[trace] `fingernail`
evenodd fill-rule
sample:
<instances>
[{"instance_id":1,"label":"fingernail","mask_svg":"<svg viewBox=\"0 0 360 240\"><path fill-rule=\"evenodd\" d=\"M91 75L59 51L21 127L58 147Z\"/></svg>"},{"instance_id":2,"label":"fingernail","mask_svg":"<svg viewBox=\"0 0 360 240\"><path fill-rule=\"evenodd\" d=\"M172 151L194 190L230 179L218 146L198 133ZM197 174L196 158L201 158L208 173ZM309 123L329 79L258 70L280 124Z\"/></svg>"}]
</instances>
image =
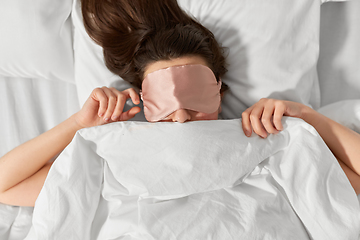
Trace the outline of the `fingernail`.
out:
<instances>
[{"instance_id":1,"label":"fingernail","mask_svg":"<svg viewBox=\"0 0 360 240\"><path fill-rule=\"evenodd\" d=\"M113 116L112 119L113 120L115 121L118 117L117 116Z\"/></svg>"},{"instance_id":2,"label":"fingernail","mask_svg":"<svg viewBox=\"0 0 360 240\"><path fill-rule=\"evenodd\" d=\"M104 121L107 122L109 121L109 118L105 118Z\"/></svg>"}]
</instances>

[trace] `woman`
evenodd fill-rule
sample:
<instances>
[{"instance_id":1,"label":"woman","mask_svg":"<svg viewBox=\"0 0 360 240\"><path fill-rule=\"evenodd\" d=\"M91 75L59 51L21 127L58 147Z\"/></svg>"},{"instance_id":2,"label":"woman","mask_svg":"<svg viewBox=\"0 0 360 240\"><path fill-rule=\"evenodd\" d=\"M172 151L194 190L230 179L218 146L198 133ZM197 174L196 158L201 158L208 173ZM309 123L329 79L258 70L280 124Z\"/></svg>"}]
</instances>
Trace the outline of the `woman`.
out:
<instances>
[{"instance_id":1,"label":"woman","mask_svg":"<svg viewBox=\"0 0 360 240\"><path fill-rule=\"evenodd\" d=\"M221 47L217 44L211 32L182 12L175 1L169 0L115 1L105 1L83 0L83 12L85 25L91 37L104 48L105 62L109 69L142 90L146 118L150 121L171 121L183 123L188 121L205 120L216 120L220 111L220 95L225 89L220 80L226 71L224 58ZM52 129L14 149L0 159L0 202L13 205L26 206L33 206L42 187L53 160L70 142L78 129L114 122L131 120L140 110L139 106L123 112L124 103L130 98L135 104L140 104L140 97L134 89L128 89L121 92L113 88L102 87L94 90L80 111ZM283 129L281 122L282 115L300 118L315 127L339 161L358 195L360 191L360 151L357 147L360 143L360 135L331 120L302 104L286 101L267 99L263 99L245 111L242 116L243 131L248 137L254 132L265 139L268 133L275 134ZM179 88L180 97L170 94L163 98L161 94L153 94L154 86L166 91L169 87L156 79L171 76L171 85L177 87L184 87L187 94L193 88L199 90L204 86L209 86L213 94L206 97L204 101L198 99L195 92L191 94L191 101L181 97L185 95L183 89ZM204 79L199 86L195 84L197 77L191 70L194 66ZM150 106L155 102L163 107L153 111ZM194 83L183 86L184 72L186 79ZM146 111L148 105L150 111Z\"/></svg>"}]
</instances>

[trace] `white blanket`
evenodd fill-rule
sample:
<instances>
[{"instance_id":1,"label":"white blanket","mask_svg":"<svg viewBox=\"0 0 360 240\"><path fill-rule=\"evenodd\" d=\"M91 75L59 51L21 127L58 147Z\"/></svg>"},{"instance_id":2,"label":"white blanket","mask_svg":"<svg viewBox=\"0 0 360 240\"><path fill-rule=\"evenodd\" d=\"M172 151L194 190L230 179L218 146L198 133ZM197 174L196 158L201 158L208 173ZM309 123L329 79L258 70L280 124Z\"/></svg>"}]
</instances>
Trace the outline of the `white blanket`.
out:
<instances>
[{"instance_id":1,"label":"white blanket","mask_svg":"<svg viewBox=\"0 0 360 240\"><path fill-rule=\"evenodd\" d=\"M284 118L285 130L264 140L255 135L248 139L242 132L240 120L224 120L184 123L145 123L133 122L115 123L79 131L72 142L53 165L35 206L32 229L26 239L82 239L154 239L158 240L179 239L191 240L196 239L335 239L358 239L360 231L359 203L351 186L333 155L312 127L298 119Z\"/></svg>"}]
</instances>

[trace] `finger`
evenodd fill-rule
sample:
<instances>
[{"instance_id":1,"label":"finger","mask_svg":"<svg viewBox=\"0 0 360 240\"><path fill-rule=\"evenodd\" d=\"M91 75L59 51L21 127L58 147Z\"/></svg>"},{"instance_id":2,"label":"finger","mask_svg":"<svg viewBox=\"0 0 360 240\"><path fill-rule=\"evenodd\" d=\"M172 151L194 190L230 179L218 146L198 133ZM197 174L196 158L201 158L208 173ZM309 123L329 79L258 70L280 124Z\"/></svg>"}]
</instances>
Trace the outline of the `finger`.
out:
<instances>
[{"instance_id":1,"label":"finger","mask_svg":"<svg viewBox=\"0 0 360 240\"><path fill-rule=\"evenodd\" d=\"M275 108L274 104L271 102L269 102L267 106L266 105L263 111L261 119L261 124L262 122L263 126L268 133L274 134L278 133L278 130L274 127L273 122L273 115Z\"/></svg>"},{"instance_id":2,"label":"finger","mask_svg":"<svg viewBox=\"0 0 360 240\"><path fill-rule=\"evenodd\" d=\"M123 111L124 106L127 99L127 98L123 93L116 89L112 87L110 88L109 88L113 93L116 97L116 102L113 113L112 114L111 119L112 121L116 121L118 120L120 116Z\"/></svg>"},{"instance_id":3,"label":"finger","mask_svg":"<svg viewBox=\"0 0 360 240\"><path fill-rule=\"evenodd\" d=\"M260 137L265 138L267 137L267 133L263 126L263 125L260 120L264 109L262 105L260 106L255 106L250 115L250 119L251 125L255 133L259 135Z\"/></svg>"},{"instance_id":4,"label":"finger","mask_svg":"<svg viewBox=\"0 0 360 240\"><path fill-rule=\"evenodd\" d=\"M249 108L242 113L242 126L244 133L247 137L250 137L252 133L252 129L250 119L250 114L253 108L254 107L251 107Z\"/></svg>"},{"instance_id":5,"label":"finger","mask_svg":"<svg viewBox=\"0 0 360 240\"><path fill-rule=\"evenodd\" d=\"M285 112L285 105L283 104L279 105L277 105L274 111L273 122L274 125L277 130L282 131L283 129L282 121L281 121L283 116Z\"/></svg>"},{"instance_id":6,"label":"finger","mask_svg":"<svg viewBox=\"0 0 360 240\"><path fill-rule=\"evenodd\" d=\"M105 113L103 117L103 119L105 122L109 122L114 111L116 104L117 100L117 96L115 95L111 89L105 87L103 88L102 88L107 97L108 101L107 108Z\"/></svg>"},{"instance_id":7,"label":"finger","mask_svg":"<svg viewBox=\"0 0 360 240\"><path fill-rule=\"evenodd\" d=\"M126 121L131 119L136 116L135 115L141 111L140 107L135 107L131 108L131 109L127 111L122 113L120 117L119 121Z\"/></svg>"},{"instance_id":8,"label":"finger","mask_svg":"<svg viewBox=\"0 0 360 240\"><path fill-rule=\"evenodd\" d=\"M127 98L123 93L119 92L117 96L117 101L115 109L112 116L112 120L114 121L118 121L123 112L123 111Z\"/></svg>"},{"instance_id":9,"label":"finger","mask_svg":"<svg viewBox=\"0 0 360 240\"><path fill-rule=\"evenodd\" d=\"M130 89L127 89L121 92L127 96L127 98L131 98L132 102L137 105L138 104L140 104L140 99L139 94L132 88L128 88Z\"/></svg>"},{"instance_id":10,"label":"finger","mask_svg":"<svg viewBox=\"0 0 360 240\"><path fill-rule=\"evenodd\" d=\"M133 88L130 88L120 92L115 89L118 93L120 97L121 94L121 98L118 98L119 101L118 102L116 108L116 110L113 115L112 119L114 120L118 120L123 113L123 110L127 100L128 99L130 98L133 102L135 104L139 104L140 102L140 98L139 96Z\"/></svg>"},{"instance_id":11,"label":"finger","mask_svg":"<svg viewBox=\"0 0 360 240\"><path fill-rule=\"evenodd\" d=\"M95 90L94 88L91 98L97 102L99 102L98 115L100 117L104 116L105 113L107 108L108 100L106 95L102 88L96 88Z\"/></svg>"}]
</instances>

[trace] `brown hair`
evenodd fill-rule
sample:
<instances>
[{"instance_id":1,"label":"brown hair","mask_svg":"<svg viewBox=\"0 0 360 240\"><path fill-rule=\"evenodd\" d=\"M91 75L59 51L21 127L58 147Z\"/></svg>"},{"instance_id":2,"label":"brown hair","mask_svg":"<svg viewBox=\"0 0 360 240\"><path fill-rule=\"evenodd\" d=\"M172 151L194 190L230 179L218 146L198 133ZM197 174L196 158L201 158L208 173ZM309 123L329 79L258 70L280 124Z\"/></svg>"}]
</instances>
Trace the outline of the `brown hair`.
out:
<instances>
[{"instance_id":1,"label":"brown hair","mask_svg":"<svg viewBox=\"0 0 360 240\"><path fill-rule=\"evenodd\" d=\"M92 39L103 48L105 63L108 69L140 89L145 69L149 63L161 60L168 60L184 56L196 55L204 58L214 73L218 81L226 73L225 60L223 53L223 48L219 46L214 36L210 31L188 15L180 8L176 0L81 0L82 10L85 28Z\"/></svg>"}]
</instances>

